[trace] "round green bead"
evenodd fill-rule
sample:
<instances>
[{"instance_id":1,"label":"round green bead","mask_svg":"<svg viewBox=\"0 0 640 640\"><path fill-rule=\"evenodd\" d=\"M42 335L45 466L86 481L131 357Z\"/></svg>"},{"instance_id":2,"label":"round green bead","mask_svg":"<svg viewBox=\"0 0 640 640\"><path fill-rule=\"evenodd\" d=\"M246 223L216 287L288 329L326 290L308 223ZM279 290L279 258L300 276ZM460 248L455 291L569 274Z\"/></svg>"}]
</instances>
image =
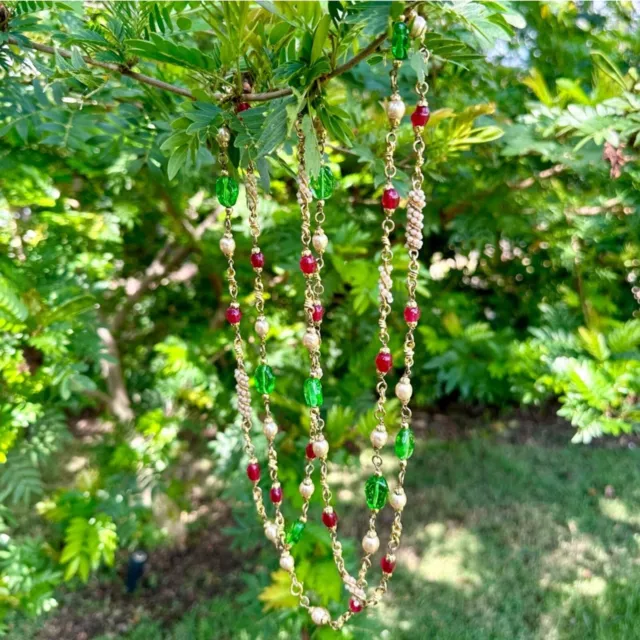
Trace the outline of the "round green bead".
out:
<instances>
[{"instance_id":1,"label":"round green bead","mask_svg":"<svg viewBox=\"0 0 640 640\"><path fill-rule=\"evenodd\" d=\"M365 487L365 496L367 504L369 508L378 510L385 506L389 490L389 489L386 479L382 476L374 475L367 480Z\"/></svg>"},{"instance_id":2,"label":"round green bead","mask_svg":"<svg viewBox=\"0 0 640 640\"><path fill-rule=\"evenodd\" d=\"M271 394L274 390L276 381L276 377L271 367L263 364L257 367L254 377L256 388L260 394Z\"/></svg>"},{"instance_id":3,"label":"round green bead","mask_svg":"<svg viewBox=\"0 0 640 640\"><path fill-rule=\"evenodd\" d=\"M410 43L408 26L403 22L397 22L393 24L392 43L391 50L395 60L405 60L408 58L408 54Z\"/></svg>"},{"instance_id":4,"label":"round green bead","mask_svg":"<svg viewBox=\"0 0 640 640\"><path fill-rule=\"evenodd\" d=\"M304 396L307 406L314 408L322 406L323 402L323 395L322 384L320 380L316 378L307 378L304 383Z\"/></svg>"},{"instance_id":5,"label":"round green bead","mask_svg":"<svg viewBox=\"0 0 640 640\"><path fill-rule=\"evenodd\" d=\"M231 207L235 205L237 201L239 193L239 189L238 184L235 179L229 176L220 176L216 182L216 194L219 201L224 207Z\"/></svg>"},{"instance_id":6,"label":"round green bead","mask_svg":"<svg viewBox=\"0 0 640 640\"><path fill-rule=\"evenodd\" d=\"M313 193L316 199L326 200L326 199L330 198L334 190L335 180L330 168L327 166L323 166L320 170L318 177L310 181L310 185Z\"/></svg>"},{"instance_id":7,"label":"round green bead","mask_svg":"<svg viewBox=\"0 0 640 640\"><path fill-rule=\"evenodd\" d=\"M286 534L285 540L287 544L294 545L300 540L305 528L305 523L300 521L296 521L290 525Z\"/></svg>"},{"instance_id":8,"label":"round green bead","mask_svg":"<svg viewBox=\"0 0 640 640\"><path fill-rule=\"evenodd\" d=\"M398 433L395 440L395 452L399 459L406 460L412 456L415 446L415 441L413 431L408 428L403 428Z\"/></svg>"}]
</instances>

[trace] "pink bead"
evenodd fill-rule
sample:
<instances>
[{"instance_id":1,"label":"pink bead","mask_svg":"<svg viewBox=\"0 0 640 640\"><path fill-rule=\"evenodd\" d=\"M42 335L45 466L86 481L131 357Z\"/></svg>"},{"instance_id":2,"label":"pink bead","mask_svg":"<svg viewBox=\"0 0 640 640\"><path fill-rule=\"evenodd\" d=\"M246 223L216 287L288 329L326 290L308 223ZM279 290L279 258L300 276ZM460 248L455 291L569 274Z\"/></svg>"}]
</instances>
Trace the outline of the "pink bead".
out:
<instances>
[{"instance_id":1,"label":"pink bead","mask_svg":"<svg viewBox=\"0 0 640 640\"><path fill-rule=\"evenodd\" d=\"M263 252L258 252L256 253L252 253L250 259L252 266L256 269L264 267L265 262L265 258Z\"/></svg>"},{"instance_id":2,"label":"pink bead","mask_svg":"<svg viewBox=\"0 0 640 640\"><path fill-rule=\"evenodd\" d=\"M240 113L249 109L250 109L250 104L245 102L241 103L239 103L236 107L236 113Z\"/></svg>"},{"instance_id":3,"label":"pink bead","mask_svg":"<svg viewBox=\"0 0 640 640\"><path fill-rule=\"evenodd\" d=\"M383 572L389 574L393 573L396 565L396 561L391 559L386 555L381 558L380 566Z\"/></svg>"},{"instance_id":4,"label":"pink bead","mask_svg":"<svg viewBox=\"0 0 640 640\"><path fill-rule=\"evenodd\" d=\"M393 188L388 188L384 190L382 197L382 205L384 209L388 209L392 210L396 209L400 201L400 197L398 192Z\"/></svg>"},{"instance_id":5,"label":"pink bead","mask_svg":"<svg viewBox=\"0 0 640 640\"><path fill-rule=\"evenodd\" d=\"M390 352L380 351L376 357L375 361L377 370L382 373L388 373L392 367L392 357Z\"/></svg>"},{"instance_id":6,"label":"pink bead","mask_svg":"<svg viewBox=\"0 0 640 640\"><path fill-rule=\"evenodd\" d=\"M309 443L306 447L305 451L306 455L306 457L310 460L314 459L316 457L315 453L313 449L313 443Z\"/></svg>"},{"instance_id":7,"label":"pink bead","mask_svg":"<svg viewBox=\"0 0 640 640\"><path fill-rule=\"evenodd\" d=\"M337 515L335 511L329 511L325 510L322 514L322 520L325 525L329 528L333 528L337 525L338 519Z\"/></svg>"},{"instance_id":8,"label":"pink bead","mask_svg":"<svg viewBox=\"0 0 640 640\"><path fill-rule=\"evenodd\" d=\"M246 471L249 479L253 482L259 481L261 473L259 463L250 463L247 467Z\"/></svg>"},{"instance_id":9,"label":"pink bead","mask_svg":"<svg viewBox=\"0 0 640 640\"><path fill-rule=\"evenodd\" d=\"M226 318L229 323L234 325L239 323L242 317L242 311L237 307L229 307L226 311Z\"/></svg>"},{"instance_id":10,"label":"pink bead","mask_svg":"<svg viewBox=\"0 0 640 640\"><path fill-rule=\"evenodd\" d=\"M350 611L354 613L358 613L362 611L363 610L363 606L362 602L358 599L354 597L351 597L349 603L349 607Z\"/></svg>"},{"instance_id":11,"label":"pink bead","mask_svg":"<svg viewBox=\"0 0 640 640\"><path fill-rule=\"evenodd\" d=\"M317 264L315 259L312 255L306 254L301 257L300 262L300 267L303 273L307 275L311 275L315 272L317 268Z\"/></svg>"},{"instance_id":12,"label":"pink bead","mask_svg":"<svg viewBox=\"0 0 640 640\"><path fill-rule=\"evenodd\" d=\"M421 313L419 307L415 306L407 306L404 310L404 317L406 322L411 323L415 323L419 320Z\"/></svg>"},{"instance_id":13,"label":"pink bead","mask_svg":"<svg viewBox=\"0 0 640 640\"><path fill-rule=\"evenodd\" d=\"M270 498L272 503L276 504L282 501L283 494L281 486L273 486L270 490Z\"/></svg>"},{"instance_id":14,"label":"pink bead","mask_svg":"<svg viewBox=\"0 0 640 640\"><path fill-rule=\"evenodd\" d=\"M314 322L321 322L323 318L324 314L324 310L323 306L319 304L315 304L313 307L312 312L312 318Z\"/></svg>"},{"instance_id":15,"label":"pink bead","mask_svg":"<svg viewBox=\"0 0 640 640\"><path fill-rule=\"evenodd\" d=\"M424 105L418 105L414 111L411 116L411 120L414 127L420 126L424 126L428 123L430 116L430 112L428 106Z\"/></svg>"}]
</instances>

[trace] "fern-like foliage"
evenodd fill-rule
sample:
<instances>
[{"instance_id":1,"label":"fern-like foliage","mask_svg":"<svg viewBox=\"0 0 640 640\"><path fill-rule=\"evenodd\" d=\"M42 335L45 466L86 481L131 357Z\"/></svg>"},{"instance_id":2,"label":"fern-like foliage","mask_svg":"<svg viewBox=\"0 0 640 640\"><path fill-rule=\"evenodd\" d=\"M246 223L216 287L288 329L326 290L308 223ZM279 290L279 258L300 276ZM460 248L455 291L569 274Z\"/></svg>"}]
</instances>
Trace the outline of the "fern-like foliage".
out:
<instances>
[{"instance_id":1,"label":"fern-like foliage","mask_svg":"<svg viewBox=\"0 0 640 640\"><path fill-rule=\"evenodd\" d=\"M5 331L16 332L22 329L29 314L27 307L20 297L19 293L11 282L5 278L0 276L0 331Z\"/></svg>"},{"instance_id":2,"label":"fern-like foliage","mask_svg":"<svg viewBox=\"0 0 640 640\"><path fill-rule=\"evenodd\" d=\"M12 452L2 470L0 477L0 503L20 504L27 505L44 492L40 469L28 455Z\"/></svg>"},{"instance_id":3,"label":"fern-like foliage","mask_svg":"<svg viewBox=\"0 0 640 640\"><path fill-rule=\"evenodd\" d=\"M76 575L86 582L92 570L96 570L102 561L109 566L113 565L118 539L115 525L110 517L102 514L88 520L82 517L76 517L72 519L66 531L65 538L65 545L60 560L61 564L66 565L65 580L69 580Z\"/></svg>"}]
</instances>

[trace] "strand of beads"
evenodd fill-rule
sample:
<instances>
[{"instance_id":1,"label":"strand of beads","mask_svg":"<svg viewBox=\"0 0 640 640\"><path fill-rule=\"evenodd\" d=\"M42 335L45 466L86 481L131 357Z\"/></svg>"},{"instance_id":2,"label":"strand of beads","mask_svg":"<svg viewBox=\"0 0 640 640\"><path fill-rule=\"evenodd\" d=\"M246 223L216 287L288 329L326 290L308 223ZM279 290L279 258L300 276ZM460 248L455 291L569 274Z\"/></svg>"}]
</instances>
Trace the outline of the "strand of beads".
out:
<instances>
[{"instance_id":1,"label":"strand of beads","mask_svg":"<svg viewBox=\"0 0 640 640\"><path fill-rule=\"evenodd\" d=\"M262 398L265 415L263 422L263 432L267 441L267 457L271 485L269 496L275 511L275 524L270 522L266 525L270 539L283 537L285 524L281 509L283 495L282 488L278 478L278 465L275 438L279 430L270 410L270 394L275 390L276 378L272 369L267 363L266 350L266 342L269 326L264 313L264 287L261 274L265 264L265 257L259 246L259 239L261 231L257 214L258 196L256 177L253 162L249 161L246 172L245 185L247 205L249 212L249 228L252 239L252 247L250 261L255 274L254 287L255 307L258 315L254 327L259 340L259 363L255 372L255 385Z\"/></svg>"},{"instance_id":2,"label":"strand of beads","mask_svg":"<svg viewBox=\"0 0 640 640\"><path fill-rule=\"evenodd\" d=\"M402 513L407 501L406 495L403 487L407 468L408 460L414 452L415 441L411 426L412 412L408 405L412 395L411 379L415 347L415 331L420 315L420 311L416 301L416 292L419 269L419 251L422 246L423 221L422 210L426 201L422 187L425 143L423 137L424 128L430 118L426 98L428 83L419 80L415 88L420 99L411 117L414 133L414 143L415 163L411 189L407 207L406 247L409 253L409 264L406 281L408 301L404 310L404 316L407 327L404 344L404 373L396 387L396 394L401 403L401 427L396 437L394 450L400 461L396 486L389 496L389 501L395 512L386 554L381 559L382 578L371 599L371 604L377 604L388 588L388 582L396 566L396 553L401 541L402 529ZM412 35L416 29L416 21L420 36L424 34L426 25L423 18L416 16L412 25ZM425 58L425 66L430 56L430 52L423 47L422 52Z\"/></svg>"},{"instance_id":3,"label":"strand of beads","mask_svg":"<svg viewBox=\"0 0 640 640\"><path fill-rule=\"evenodd\" d=\"M262 497L262 491L258 483L260 479L261 471L251 437L252 415L249 380L246 370L243 344L240 326L242 314L238 300L238 287L234 265L235 242L233 236L232 222L233 208L237 201L239 191L237 182L229 175L227 151L230 135L228 129L222 128L218 131L217 138L220 148L219 162L221 167L221 173L216 182L216 194L221 205L225 207L224 233L219 246L229 262L226 275L231 302L226 311L226 319L235 331L233 345L236 362L235 378L238 401L238 409L240 413L244 444L244 450L249 459L249 463L246 469L247 476L253 485L252 493L258 514L265 527L265 534L277 540L275 529L267 529L268 520Z\"/></svg>"},{"instance_id":4,"label":"strand of beads","mask_svg":"<svg viewBox=\"0 0 640 640\"><path fill-rule=\"evenodd\" d=\"M274 501L276 508L276 522L268 520L259 483L261 472L251 437L252 415L249 380L246 370L243 343L240 326L242 315L238 301L238 287L234 265L235 242L233 238L232 219L233 209L238 197L238 184L229 176L227 151L230 133L222 127L217 137L221 150L219 158L221 174L216 183L216 193L220 202L225 208L225 232L220 244L222 250L228 259L228 267L226 274L231 302L227 310L227 319L234 329L234 353L236 360L236 369L235 373L239 412L241 417L245 452L249 459L247 475L253 486L252 494L258 515L263 524L266 537L280 550L280 566L291 574L291 593L298 598L300 606L308 610L315 624L321 625L330 623L329 611L321 607L313 607L305 594L303 585L296 576L294 558L290 555L291 542L284 534L285 522L279 508L281 500ZM257 220L257 189L255 182L253 166L249 165L247 173L247 202L250 213L250 229L253 241L252 257L260 253L258 245L259 227ZM261 273L262 266L256 266L260 261L253 258L252 263L256 272L257 288L256 292L258 316L257 323L264 319L264 300ZM272 482L272 490L279 485L277 473L277 454L273 446L273 439L266 433L269 444L269 466ZM265 364L267 350L262 339L267 335L263 332L260 349L261 364ZM269 418L268 395L263 393L263 399L266 403L265 410ZM269 428L262 426L270 433Z\"/></svg>"}]
</instances>

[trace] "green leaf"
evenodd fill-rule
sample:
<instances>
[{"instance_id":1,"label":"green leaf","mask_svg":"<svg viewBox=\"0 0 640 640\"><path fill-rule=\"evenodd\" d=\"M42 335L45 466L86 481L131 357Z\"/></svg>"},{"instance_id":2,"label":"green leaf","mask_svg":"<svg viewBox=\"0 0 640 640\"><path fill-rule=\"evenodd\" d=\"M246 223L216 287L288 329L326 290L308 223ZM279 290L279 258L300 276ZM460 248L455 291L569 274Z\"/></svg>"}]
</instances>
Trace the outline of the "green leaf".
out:
<instances>
[{"instance_id":1,"label":"green leaf","mask_svg":"<svg viewBox=\"0 0 640 640\"><path fill-rule=\"evenodd\" d=\"M321 163L321 156L312 117L307 113L302 120L302 129L305 136L305 156L307 172L311 178L317 177L320 171Z\"/></svg>"},{"instance_id":2,"label":"green leaf","mask_svg":"<svg viewBox=\"0 0 640 640\"><path fill-rule=\"evenodd\" d=\"M186 162L188 151L188 147L178 147L173 153L169 160L168 164L167 173L170 180L174 178Z\"/></svg>"},{"instance_id":3,"label":"green leaf","mask_svg":"<svg viewBox=\"0 0 640 640\"><path fill-rule=\"evenodd\" d=\"M330 15L324 15L318 24L315 31L311 53L310 63L313 64L323 55L323 50L329 31L331 23L331 19Z\"/></svg>"}]
</instances>

